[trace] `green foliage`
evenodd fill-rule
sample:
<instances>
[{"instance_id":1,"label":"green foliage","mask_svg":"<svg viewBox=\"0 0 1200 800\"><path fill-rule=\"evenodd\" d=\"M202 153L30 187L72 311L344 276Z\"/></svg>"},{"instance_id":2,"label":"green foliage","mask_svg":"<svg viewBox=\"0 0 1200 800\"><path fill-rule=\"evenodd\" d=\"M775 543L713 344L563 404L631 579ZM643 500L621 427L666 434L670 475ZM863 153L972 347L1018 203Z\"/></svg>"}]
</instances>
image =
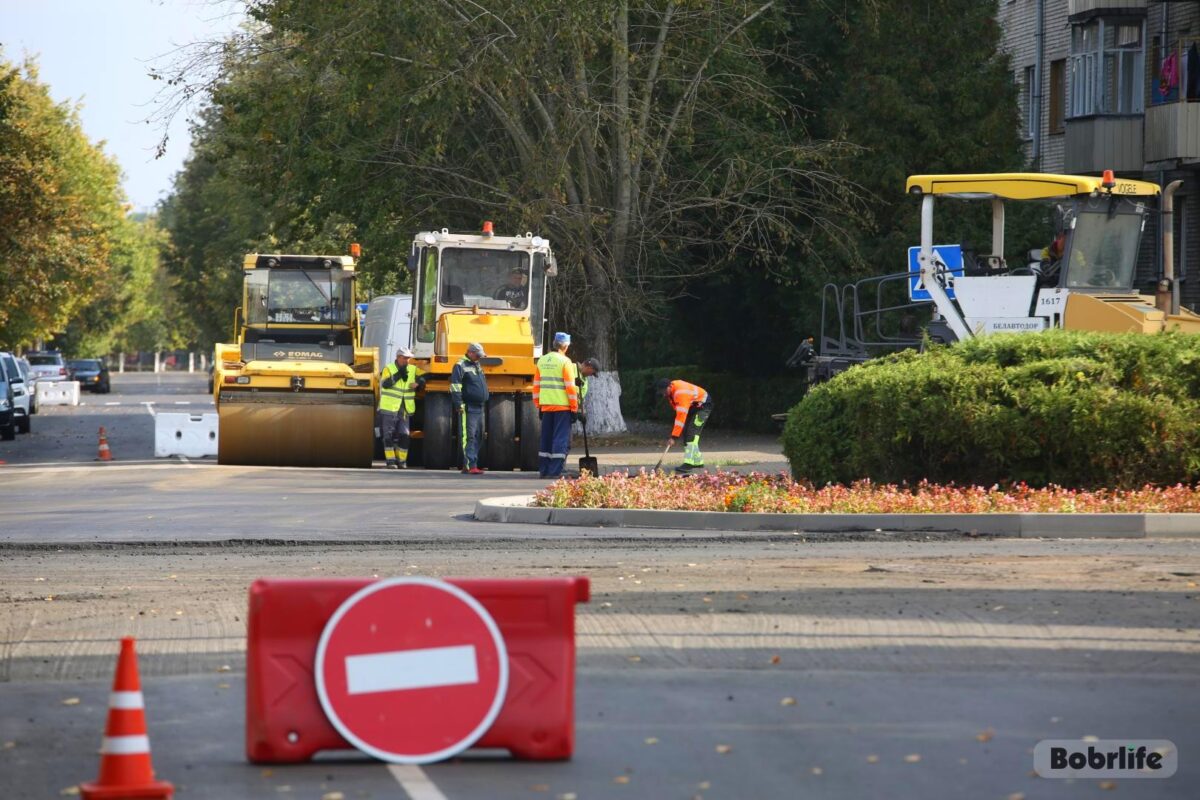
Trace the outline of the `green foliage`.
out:
<instances>
[{"instance_id":1,"label":"green foliage","mask_svg":"<svg viewBox=\"0 0 1200 800\"><path fill-rule=\"evenodd\" d=\"M879 482L1027 483L1031 485L1130 488L1147 484L1192 483L1200 479L1200 428L1194 423L1200 413L1200 336L1081 333L1054 331L1035 335L993 335L922 353L906 352L858 366L815 388L790 411L782 442L795 476L819 484L869 479Z\"/></svg>"},{"instance_id":2,"label":"green foliage","mask_svg":"<svg viewBox=\"0 0 1200 800\"><path fill-rule=\"evenodd\" d=\"M653 391L654 382L661 378L680 379L699 385L713 394L714 410L706 427L770 433L778 430L779 423L771 419L771 415L783 413L803 396L806 385L798 378L757 379L726 372L706 371L694 366L682 366L621 371L622 394L621 399L623 413L629 418L660 421L669 426L674 417L674 412L664 399Z\"/></svg>"},{"instance_id":3,"label":"green foliage","mask_svg":"<svg viewBox=\"0 0 1200 800\"><path fill-rule=\"evenodd\" d=\"M108 276L109 261L123 216L118 169L114 161L86 139L74 108L52 102L46 86L39 82L35 65L28 61L20 69L0 59L0 266L0 347L11 347L59 332L98 292Z\"/></svg>"}]
</instances>

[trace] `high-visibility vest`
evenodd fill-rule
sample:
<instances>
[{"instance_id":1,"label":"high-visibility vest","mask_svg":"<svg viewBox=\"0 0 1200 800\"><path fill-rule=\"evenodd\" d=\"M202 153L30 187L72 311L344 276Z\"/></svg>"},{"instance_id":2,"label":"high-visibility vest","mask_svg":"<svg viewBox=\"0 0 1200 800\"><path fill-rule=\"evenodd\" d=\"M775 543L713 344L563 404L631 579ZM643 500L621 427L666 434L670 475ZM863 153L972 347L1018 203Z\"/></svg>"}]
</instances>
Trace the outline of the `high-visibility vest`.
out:
<instances>
[{"instance_id":1,"label":"high-visibility vest","mask_svg":"<svg viewBox=\"0 0 1200 800\"><path fill-rule=\"evenodd\" d=\"M405 413L411 415L415 413L416 380L421 371L414 365L410 363L404 370L404 375L393 361L385 366L381 376L379 411L396 413L403 407ZM382 386L382 380L393 376L398 376L390 389Z\"/></svg>"},{"instance_id":2,"label":"high-visibility vest","mask_svg":"<svg viewBox=\"0 0 1200 800\"><path fill-rule=\"evenodd\" d=\"M575 370L573 362L560 352L554 351L544 355L538 360L533 389L534 404L543 411L578 411L578 395L575 383Z\"/></svg>"},{"instance_id":3,"label":"high-visibility vest","mask_svg":"<svg viewBox=\"0 0 1200 800\"><path fill-rule=\"evenodd\" d=\"M686 422L687 416L692 406L701 405L708 400L708 392L699 386L680 380L674 380L668 386L668 398L675 412L675 420L672 432L673 437L680 436Z\"/></svg>"}]
</instances>

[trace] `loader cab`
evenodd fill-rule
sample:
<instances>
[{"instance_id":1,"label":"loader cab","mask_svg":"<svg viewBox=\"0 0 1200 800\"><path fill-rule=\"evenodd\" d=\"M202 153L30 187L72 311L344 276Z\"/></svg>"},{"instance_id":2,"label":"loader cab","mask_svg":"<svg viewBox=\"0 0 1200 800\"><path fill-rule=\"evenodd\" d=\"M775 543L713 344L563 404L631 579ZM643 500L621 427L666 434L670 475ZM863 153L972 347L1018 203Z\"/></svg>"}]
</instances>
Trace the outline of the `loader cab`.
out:
<instances>
[{"instance_id":1,"label":"loader cab","mask_svg":"<svg viewBox=\"0 0 1200 800\"><path fill-rule=\"evenodd\" d=\"M529 232L521 237L498 237L486 232L481 234L455 234L443 229L417 234L408 262L414 278L414 302L411 346L418 359L447 355L447 343L439 335L439 322L447 315L456 315L517 317L527 321L528 335L532 337L535 357L541 355L543 344L547 280L557 272L548 241Z\"/></svg>"},{"instance_id":2,"label":"loader cab","mask_svg":"<svg viewBox=\"0 0 1200 800\"><path fill-rule=\"evenodd\" d=\"M1059 288L1087 294L1127 294L1133 292L1138 252L1149 208L1143 199L1104 195L1086 195L1075 199L1065 218L1067 236L1057 283Z\"/></svg>"}]
</instances>

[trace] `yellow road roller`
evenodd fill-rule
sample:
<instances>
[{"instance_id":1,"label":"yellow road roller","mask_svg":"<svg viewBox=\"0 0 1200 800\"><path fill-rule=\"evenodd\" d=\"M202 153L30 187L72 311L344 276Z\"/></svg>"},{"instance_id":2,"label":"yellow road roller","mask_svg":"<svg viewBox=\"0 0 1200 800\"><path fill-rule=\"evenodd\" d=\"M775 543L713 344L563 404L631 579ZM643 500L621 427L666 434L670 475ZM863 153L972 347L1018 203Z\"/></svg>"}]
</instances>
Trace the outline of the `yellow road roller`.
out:
<instances>
[{"instance_id":1,"label":"yellow road roller","mask_svg":"<svg viewBox=\"0 0 1200 800\"><path fill-rule=\"evenodd\" d=\"M355 300L355 261L359 247L353 245L353 256L254 254L244 256L243 302L234 315L235 342L215 347L213 392L219 418L218 460L220 464L284 466L371 467L373 452L374 411L377 401L378 350L360 346L358 312Z\"/></svg>"},{"instance_id":2,"label":"yellow road roller","mask_svg":"<svg viewBox=\"0 0 1200 800\"><path fill-rule=\"evenodd\" d=\"M408 264L413 276L413 311L408 343L425 371L425 389L418 399L416 440L420 442L421 460L426 468L439 469L460 466L462 454L461 434L451 403L449 380L451 371L473 341L482 344L488 356L481 360L491 393L485 415L485 436L481 451L481 464L490 470L537 469L540 425L531 394L537 359L543 352L547 279L558 271L548 240L528 232L523 236L496 236L491 222L485 222L480 233L453 233L446 229L421 232L414 238Z\"/></svg>"}]
</instances>

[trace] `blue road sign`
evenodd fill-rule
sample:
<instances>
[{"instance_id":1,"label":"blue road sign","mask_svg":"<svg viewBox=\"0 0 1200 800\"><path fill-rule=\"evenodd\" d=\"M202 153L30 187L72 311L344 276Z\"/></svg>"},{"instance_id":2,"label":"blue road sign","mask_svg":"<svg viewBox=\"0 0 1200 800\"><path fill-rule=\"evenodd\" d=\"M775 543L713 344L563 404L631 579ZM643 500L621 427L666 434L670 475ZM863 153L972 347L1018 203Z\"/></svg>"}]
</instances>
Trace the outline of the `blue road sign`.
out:
<instances>
[{"instance_id":1,"label":"blue road sign","mask_svg":"<svg viewBox=\"0 0 1200 800\"><path fill-rule=\"evenodd\" d=\"M933 249L935 263L955 277L961 277L963 273L963 263L961 245L935 245ZM908 251L909 279L909 296L912 301L928 301L932 299L927 289L922 285L919 273L920 266L918 258L920 247L910 247ZM952 286L943 285L950 298L954 298L954 292Z\"/></svg>"}]
</instances>

